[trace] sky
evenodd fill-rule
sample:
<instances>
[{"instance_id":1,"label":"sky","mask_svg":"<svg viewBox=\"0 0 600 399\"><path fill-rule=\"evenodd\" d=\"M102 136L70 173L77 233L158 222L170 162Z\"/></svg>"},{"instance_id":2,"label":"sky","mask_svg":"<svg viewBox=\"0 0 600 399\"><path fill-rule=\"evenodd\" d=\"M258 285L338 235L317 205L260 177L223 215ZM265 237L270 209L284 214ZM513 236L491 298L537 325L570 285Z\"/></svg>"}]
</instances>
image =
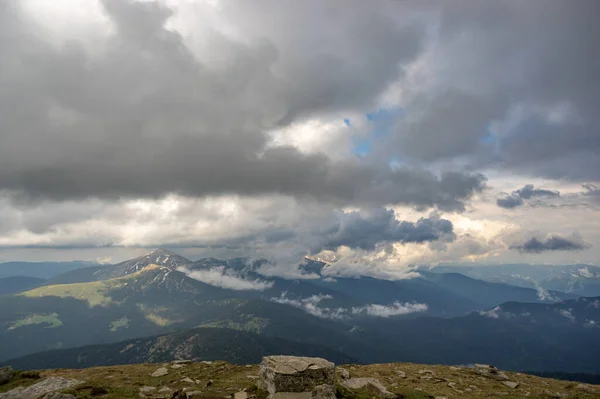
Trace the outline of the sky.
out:
<instances>
[{"instance_id":1,"label":"sky","mask_svg":"<svg viewBox=\"0 0 600 399\"><path fill-rule=\"evenodd\" d=\"M189 258L244 256L269 259L274 274L292 274L305 255L332 261L339 274L405 276L414 265L530 263L549 264L600 263L600 51L599 1L595 0L400 1L320 0L3 0L0 7L0 261L89 260L110 264L165 246Z\"/></svg>"}]
</instances>

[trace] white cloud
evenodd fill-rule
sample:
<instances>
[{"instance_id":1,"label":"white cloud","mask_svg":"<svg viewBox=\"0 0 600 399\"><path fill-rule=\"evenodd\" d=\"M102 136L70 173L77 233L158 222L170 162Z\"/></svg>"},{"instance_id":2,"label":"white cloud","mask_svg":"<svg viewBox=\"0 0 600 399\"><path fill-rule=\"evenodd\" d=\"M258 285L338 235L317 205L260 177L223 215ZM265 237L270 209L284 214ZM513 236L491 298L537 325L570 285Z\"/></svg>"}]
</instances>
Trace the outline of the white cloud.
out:
<instances>
[{"instance_id":1,"label":"white cloud","mask_svg":"<svg viewBox=\"0 0 600 399\"><path fill-rule=\"evenodd\" d=\"M572 322L575 322L575 317L571 314L572 309L560 309L558 312L560 315L568 319Z\"/></svg>"},{"instance_id":2,"label":"white cloud","mask_svg":"<svg viewBox=\"0 0 600 399\"><path fill-rule=\"evenodd\" d=\"M318 306L322 301L332 299L332 296L323 294L313 295L307 298L295 299L288 298L286 292L282 292L280 297L271 298L271 301L282 304L290 305L291 306L302 309L310 314L321 318L338 319L342 319L347 317L345 309L339 308L327 308Z\"/></svg>"},{"instance_id":3,"label":"white cloud","mask_svg":"<svg viewBox=\"0 0 600 399\"><path fill-rule=\"evenodd\" d=\"M600 328L600 322L599 322L592 320L586 320L584 324L584 327L593 328Z\"/></svg>"},{"instance_id":4,"label":"white cloud","mask_svg":"<svg viewBox=\"0 0 600 399\"><path fill-rule=\"evenodd\" d=\"M495 319L499 319L502 310L500 306L499 306L487 311L481 311L478 313L482 316L483 316Z\"/></svg>"},{"instance_id":5,"label":"white cloud","mask_svg":"<svg viewBox=\"0 0 600 399\"><path fill-rule=\"evenodd\" d=\"M272 287L274 283L273 282L265 281L259 279L249 280L236 275L230 270L226 270L224 266L220 266L204 270L190 270L183 267L177 268L177 270L184 273L189 277L208 284L222 288L242 291L247 290L263 291Z\"/></svg>"},{"instance_id":6,"label":"white cloud","mask_svg":"<svg viewBox=\"0 0 600 399\"><path fill-rule=\"evenodd\" d=\"M321 307L317 306L323 301L332 299L331 295L318 294L306 298L296 299L287 298L287 293L283 292L279 298L270 298L273 302L290 305L304 310L308 313L321 318L338 319L345 319L350 317L363 315L386 318L391 316L404 315L416 312L423 312L428 310L427 304L411 303L405 303L395 302L391 305L371 304L359 307L354 307L350 309Z\"/></svg>"},{"instance_id":7,"label":"white cloud","mask_svg":"<svg viewBox=\"0 0 600 399\"><path fill-rule=\"evenodd\" d=\"M412 303L405 303L395 302L389 306L378 304L370 304L365 306L352 308L352 314L357 315L365 314L371 316L387 318L391 316L404 315L416 312L423 312L428 310L428 304Z\"/></svg>"},{"instance_id":8,"label":"white cloud","mask_svg":"<svg viewBox=\"0 0 600 399\"><path fill-rule=\"evenodd\" d=\"M557 302L561 300L555 297L547 290L541 287L538 283L534 281L535 286L536 284L537 295L540 300L545 301L550 301Z\"/></svg>"}]
</instances>

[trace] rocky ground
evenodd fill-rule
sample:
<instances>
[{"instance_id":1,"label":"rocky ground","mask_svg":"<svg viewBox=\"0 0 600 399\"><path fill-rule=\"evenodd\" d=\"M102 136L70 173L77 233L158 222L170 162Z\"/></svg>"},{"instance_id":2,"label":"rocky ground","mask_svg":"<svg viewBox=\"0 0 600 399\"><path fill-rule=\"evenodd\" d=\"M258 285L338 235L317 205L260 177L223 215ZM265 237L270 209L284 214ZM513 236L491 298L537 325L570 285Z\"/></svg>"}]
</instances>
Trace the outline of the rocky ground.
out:
<instances>
[{"instance_id":1,"label":"rocky ground","mask_svg":"<svg viewBox=\"0 0 600 399\"><path fill-rule=\"evenodd\" d=\"M0 399L41 398L47 399L120 398L147 398L264 399L269 395L275 399L331 399L335 396L339 399L468 398L600 398L600 386L548 379L519 373L503 372L486 365L479 365L473 368L448 366L399 363L364 365L344 365L333 368L333 364L314 362L308 358L286 358L281 361L290 362L265 371L265 366L253 365L239 366L220 361L210 362L193 362L179 361L166 364L147 364L90 368L75 370L66 369L44 370L37 372L12 372L12 376L0 386ZM276 387L285 385L287 390L294 391L294 377L304 393L283 393ZM313 382L317 389L307 389ZM0 384L3 373L0 368ZM298 359L309 359L298 363Z\"/></svg>"}]
</instances>

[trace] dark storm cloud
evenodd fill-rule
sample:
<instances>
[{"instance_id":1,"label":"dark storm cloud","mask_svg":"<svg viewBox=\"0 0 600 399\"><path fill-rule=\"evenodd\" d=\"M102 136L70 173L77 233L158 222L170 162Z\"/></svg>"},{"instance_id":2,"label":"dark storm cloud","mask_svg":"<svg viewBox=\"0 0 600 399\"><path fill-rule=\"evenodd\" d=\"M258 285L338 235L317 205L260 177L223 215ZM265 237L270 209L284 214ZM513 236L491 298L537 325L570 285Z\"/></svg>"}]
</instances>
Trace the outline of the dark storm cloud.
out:
<instances>
[{"instance_id":1,"label":"dark storm cloud","mask_svg":"<svg viewBox=\"0 0 600 399\"><path fill-rule=\"evenodd\" d=\"M565 238L557 235L552 235L545 239L539 239L535 237L530 238L520 245L512 246L511 249L515 249L527 253L540 253L548 251L581 251L590 247L586 244L574 239Z\"/></svg>"},{"instance_id":2,"label":"dark storm cloud","mask_svg":"<svg viewBox=\"0 0 600 399\"><path fill-rule=\"evenodd\" d=\"M406 117L399 121L396 132L390 142L382 143L382 152L401 152L408 158L424 161L446 161L464 156L474 167L503 168L546 177L579 180L600 180L600 73L600 53L596 49L600 32L596 16L600 14L600 1L584 0L575 3L556 0L544 1L537 0L529 1L510 0L487 2L473 0L460 2L430 2L426 4L441 12L438 34L427 56L426 72L432 76L409 86Z\"/></svg>"},{"instance_id":3,"label":"dark storm cloud","mask_svg":"<svg viewBox=\"0 0 600 399\"><path fill-rule=\"evenodd\" d=\"M340 214L337 223L324 232L322 239L317 248L313 248L313 252L318 252L323 249L336 249L341 246L346 246L354 249L373 250L379 243L421 243L443 239L448 241L454 240L453 224L448 220L437 217L421 218L417 222L401 221L397 220L393 210L381 209L376 209L369 212L352 212Z\"/></svg>"},{"instance_id":4,"label":"dark storm cloud","mask_svg":"<svg viewBox=\"0 0 600 399\"><path fill-rule=\"evenodd\" d=\"M518 190L513 191L510 195L506 194L502 197L497 199L497 205L503 208L510 209L515 208L524 204L524 200L527 200L538 197L559 197L560 195L559 191L554 191L543 189L538 189L534 188L534 185L529 184Z\"/></svg>"},{"instance_id":5,"label":"dark storm cloud","mask_svg":"<svg viewBox=\"0 0 600 399\"><path fill-rule=\"evenodd\" d=\"M304 35L282 35L245 44L231 42L215 33L213 39L230 50L234 61L219 69L209 68L193 55L177 32L163 28L172 11L157 2L103 0L104 10L116 28L109 42L91 49L75 42L57 47L44 42L33 24L22 16L16 2L0 3L2 52L0 82L3 88L0 97L0 187L36 197L64 198L139 196L155 197L171 192L197 196L231 193L245 195L276 193L347 203L378 205L400 203L451 210L462 210L464 201L485 186L485 178L479 174L447 173L438 177L419 167L391 168L388 163L351 159L335 162L323 154L308 155L290 147L266 149L266 131L292 121L297 116L353 107L368 107L386 86L403 72L396 65L414 59L421 50L422 34L415 24L400 24L376 8L358 5L356 10L343 6L334 32L319 24L316 29L325 29L322 37L311 29ZM246 23L282 18L299 23L320 14L296 2L253 5L248 10L242 1L229 6L232 15L246 14ZM292 12L300 6L304 12ZM301 36L309 42L298 42Z\"/></svg>"}]
</instances>

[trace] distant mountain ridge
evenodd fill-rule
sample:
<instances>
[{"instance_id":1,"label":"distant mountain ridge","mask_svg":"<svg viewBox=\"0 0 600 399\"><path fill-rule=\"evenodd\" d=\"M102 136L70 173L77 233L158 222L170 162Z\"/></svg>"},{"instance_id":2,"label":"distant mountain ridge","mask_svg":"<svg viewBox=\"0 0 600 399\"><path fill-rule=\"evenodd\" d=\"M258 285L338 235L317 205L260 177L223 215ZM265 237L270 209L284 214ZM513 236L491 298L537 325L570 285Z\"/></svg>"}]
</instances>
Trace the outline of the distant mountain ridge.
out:
<instances>
[{"instance_id":1,"label":"distant mountain ridge","mask_svg":"<svg viewBox=\"0 0 600 399\"><path fill-rule=\"evenodd\" d=\"M13 295L0 296L0 361L47 350L116 342L201 327L234 330L313 345L321 345L361 362L374 362L400 360L443 362L485 361L487 357L497 359L488 346L472 348L488 338L495 342L504 342L502 353L511 354L510 347L520 342L530 342L533 349L524 356L498 357L509 368L541 369L540 363L530 362L531 358L545 358L539 353L549 350L549 343L567 333L581 343L588 342L600 320L592 306L587 316L575 309L584 302L568 302L575 295L554 291L545 291L548 296L540 296L540 290L480 280L457 273L437 273L421 269L419 276L402 280L384 280L371 277L328 277L326 263L308 259L301 263L298 278L288 279L260 274L267 260L240 258L224 260L209 258L192 261L169 251L159 249L140 257L113 265L80 268L52 278L36 288ZM576 371L576 358L565 354L570 370L553 369L549 371ZM586 372L592 368L585 359L588 353L580 356ZM540 313L534 324L525 315ZM467 356L461 357L458 352L462 348L470 348ZM556 364L557 359L546 359L548 365ZM574 309L557 307L565 303ZM523 310L510 310L521 305Z\"/></svg>"}]
</instances>

